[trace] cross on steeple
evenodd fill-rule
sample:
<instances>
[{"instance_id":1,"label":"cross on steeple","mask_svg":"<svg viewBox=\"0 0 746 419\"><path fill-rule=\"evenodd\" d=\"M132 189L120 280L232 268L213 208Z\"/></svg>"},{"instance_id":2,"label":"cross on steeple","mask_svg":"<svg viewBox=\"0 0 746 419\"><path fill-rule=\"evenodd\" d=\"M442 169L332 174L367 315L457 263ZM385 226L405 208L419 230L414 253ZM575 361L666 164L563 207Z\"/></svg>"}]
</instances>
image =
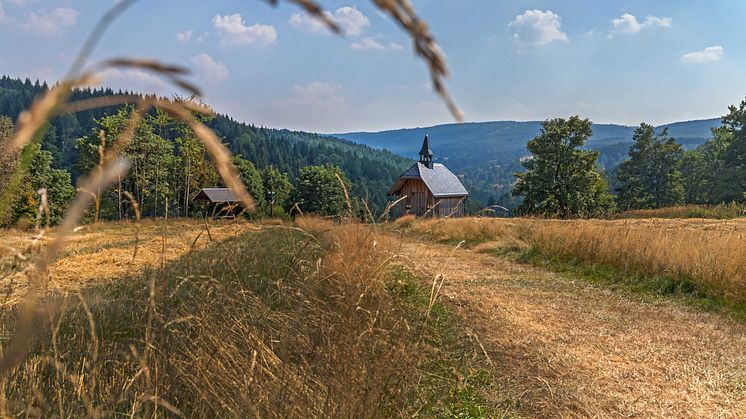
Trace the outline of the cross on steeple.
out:
<instances>
[{"instance_id":1,"label":"cross on steeple","mask_svg":"<svg viewBox=\"0 0 746 419\"><path fill-rule=\"evenodd\" d=\"M430 169L433 169L433 153L430 147L429 139L427 135L424 138L422 147L419 153L420 158L419 162L421 163Z\"/></svg>"}]
</instances>

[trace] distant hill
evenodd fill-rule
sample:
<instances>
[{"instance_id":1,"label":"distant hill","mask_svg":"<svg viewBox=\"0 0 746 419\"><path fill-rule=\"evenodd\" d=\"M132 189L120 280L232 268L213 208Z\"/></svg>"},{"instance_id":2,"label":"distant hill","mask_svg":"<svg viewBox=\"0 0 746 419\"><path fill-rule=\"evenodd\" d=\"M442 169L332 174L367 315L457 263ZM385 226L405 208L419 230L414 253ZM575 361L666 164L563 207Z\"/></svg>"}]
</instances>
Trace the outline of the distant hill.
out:
<instances>
[{"instance_id":1,"label":"distant hill","mask_svg":"<svg viewBox=\"0 0 746 419\"><path fill-rule=\"evenodd\" d=\"M510 205L510 196L505 196L514 180L513 172L521 169L520 158L527 155L526 143L540 133L542 121L492 121L451 124L373 132L357 132L334 134L334 136L380 149L385 149L405 157L416 158L423 136L429 135L436 160L446 163L453 171L462 176L466 185L477 192L471 195L485 203L490 200ZM611 124L593 124L593 134L586 148L600 150L600 164L607 170L615 168L626 157L635 127ZM720 118L679 122L659 126L658 129L668 128L670 134L688 149L696 147L709 139L711 129L720 125Z\"/></svg>"},{"instance_id":2,"label":"distant hill","mask_svg":"<svg viewBox=\"0 0 746 419\"><path fill-rule=\"evenodd\" d=\"M468 166L474 157L479 161L499 159L506 154L525 154L527 141L539 134L542 121L492 121L490 122L475 122L459 124L446 124L427 127L409 128L375 132L355 132L334 134L335 137L342 138L416 159L422 139L427 133L436 152L436 158L450 161L450 166ZM720 118L680 122L658 126L659 129L668 128L670 134L689 148L699 145L709 138L711 128L720 126ZM594 124L593 128L594 132L588 144L588 148L601 148L605 146L632 142L632 137L635 127L611 124ZM456 161L455 156L469 157L461 161Z\"/></svg>"}]
</instances>

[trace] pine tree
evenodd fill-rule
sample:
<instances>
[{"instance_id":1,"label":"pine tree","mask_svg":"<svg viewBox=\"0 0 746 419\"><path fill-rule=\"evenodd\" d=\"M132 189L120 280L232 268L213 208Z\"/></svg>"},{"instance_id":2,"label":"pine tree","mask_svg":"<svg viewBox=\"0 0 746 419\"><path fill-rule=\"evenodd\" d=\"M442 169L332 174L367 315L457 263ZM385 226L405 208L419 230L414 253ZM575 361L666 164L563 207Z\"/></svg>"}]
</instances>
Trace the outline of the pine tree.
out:
<instances>
[{"instance_id":1,"label":"pine tree","mask_svg":"<svg viewBox=\"0 0 746 419\"><path fill-rule=\"evenodd\" d=\"M669 136L665 128L661 134L656 134L652 125L642 123L635 131L633 135L633 144L628 152L629 158L619 166L617 176L619 184L618 191L618 203L621 209L636 209L659 208L684 203L685 193L682 174L680 168L684 154L681 145L676 143L673 138Z\"/></svg>"}]
</instances>

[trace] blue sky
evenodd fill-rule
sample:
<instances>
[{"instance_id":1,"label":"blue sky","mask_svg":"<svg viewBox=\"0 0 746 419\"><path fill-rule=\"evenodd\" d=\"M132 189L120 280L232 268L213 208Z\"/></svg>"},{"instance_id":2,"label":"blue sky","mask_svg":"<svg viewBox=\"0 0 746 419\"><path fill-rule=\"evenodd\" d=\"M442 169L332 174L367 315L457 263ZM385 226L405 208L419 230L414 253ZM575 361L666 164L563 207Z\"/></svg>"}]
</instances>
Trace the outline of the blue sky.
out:
<instances>
[{"instance_id":1,"label":"blue sky","mask_svg":"<svg viewBox=\"0 0 746 419\"><path fill-rule=\"evenodd\" d=\"M452 76L446 83L469 121L498 120L536 120L578 114L599 123L637 124L644 121L656 124L719 116L746 95L746 3L740 0L703 2L687 0L663 1L579 0L553 1L495 0L412 0L415 7L429 23L447 57ZM272 7L260 0L140 0L113 24L94 53L94 60L120 56L154 58L194 69L194 81L204 89L206 101L217 110L258 125L326 132L399 128L454 122L444 106L430 88L426 67L414 56L407 35L366 1L322 1L347 34L343 37L333 36L290 3ZM112 2L108 0L0 0L0 73L55 81L65 72L85 35ZM167 94L172 92L165 83L141 71L110 71L105 82L115 87Z\"/></svg>"}]
</instances>

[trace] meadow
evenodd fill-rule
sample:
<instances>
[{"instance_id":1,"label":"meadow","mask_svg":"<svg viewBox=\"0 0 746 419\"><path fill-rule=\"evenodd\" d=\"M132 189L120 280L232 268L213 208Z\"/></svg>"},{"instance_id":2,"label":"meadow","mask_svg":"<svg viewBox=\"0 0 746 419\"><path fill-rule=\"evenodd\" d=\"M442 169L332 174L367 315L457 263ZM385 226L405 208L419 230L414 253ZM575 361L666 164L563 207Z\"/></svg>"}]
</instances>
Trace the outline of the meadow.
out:
<instances>
[{"instance_id":1,"label":"meadow","mask_svg":"<svg viewBox=\"0 0 746 419\"><path fill-rule=\"evenodd\" d=\"M744 372L739 367L724 376L723 367L740 362L736 343L742 340L742 313L746 220L666 219L593 220L564 221L520 218L402 219L377 225L300 216L293 222L272 219L211 221L154 219L141 222L98 223L76 230L50 270L49 283L38 298L36 325L27 340L28 351L0 382L2 415L47 416L168 416L444 416L477 417L563 412L569 414L731 412L744 402L736 390ZM526 350L560 354L572 335L577 349L618 344L614 357L637 357L634 343L598 341L599 335L581 333L574 324L534 327L540 319L525 318L530 311L544 319L556 310L587 310L590 297L603 312L578 321L592 323L590 331L611 327L619 310L648 323L679 316L687 328L663 333L658 344L674 358L655 361L682 373L665 397L674 399L700 376L686 348L704 345L695 329L713 323L735 343L710 349L704 373L723 375L698 399L673 410L655 407L644 393L617 389L621 402L572 389L576 382L599 380L595 385L617 386L627 381L610 376L582 378L574 363L596 363L612 355L602 350L599 361L576 354L562 355L564 368L529 359ZM26 295L33 292L33 266L55 238L56 228L46 234L5 229L0 265L5 296L0 314L0 335L15 336ZM720 314L702 317L700 307L682 312L674 295L695 295L714 304ZM622 297L634 286L670 301L661 306ZM497 325L520 314L521 334ZM651 327L640 325L628 339L650 339ZM524 339L540 339L541 348L522 347ZM625 405L633 399L644 401L644 410ZM562 289L562 305L549 299ZM639 386L655 385L653 378L642 378ZM596 285L591 290L575 284L579 280ZM561 271L569 279L553 278L551 271ZM612 359L598 368L618 368ZM496 311L482 312L487 301ZM725 393L729 403L714 402Z\"/></svg>"},{"instance_id":2,"label":"meadow","mask_svg":"<svg viewBox=\"0 0 746 419\"><path fill-rule=\"evenodd\" d=\"M431 294L431 289L394 256L396 247L391 238L358 224L340 224L318 219L299 219L295 224L269 219L260 224L238 221L151 220L141 223L98 223L76 231L50 271L49 283L39 301L42 312L28 341L30 353L0 381L2 416L108 416L112 415L157 416L252 416L273 417L304 416L459 415L482 416L490 412L482 394L490 383L480 364L463 355L474 351L457 318ZM2 276L8 294L0 313L0 332L4 337L19 333L14 328L23 312L24 296L33 291L26 276L55 234L54 228L45 239L27 231L4 230Z\"/></svg>"},{"instance_id":3,"label":"meadow","mask_svg":"<svg viewBox=\"0 0 746 419\"><path fill-rule=\"evenodd\" d=\"M397 223L407 231L441 242L452 243L463 241L465 245L480 251L502 254L512 253L519 260L530 261L540 265L562 269L570 265L582 268L596 268L596 276L602 276L610 270L621 282L634 280L637 286L662 293L689 292L742 310L746 303L746 219L719 220L713 219L678 219L648 218L608 220L575 220L462 218L464 219L416 220L400 219Z\"/></svg>"}]
</instances>

